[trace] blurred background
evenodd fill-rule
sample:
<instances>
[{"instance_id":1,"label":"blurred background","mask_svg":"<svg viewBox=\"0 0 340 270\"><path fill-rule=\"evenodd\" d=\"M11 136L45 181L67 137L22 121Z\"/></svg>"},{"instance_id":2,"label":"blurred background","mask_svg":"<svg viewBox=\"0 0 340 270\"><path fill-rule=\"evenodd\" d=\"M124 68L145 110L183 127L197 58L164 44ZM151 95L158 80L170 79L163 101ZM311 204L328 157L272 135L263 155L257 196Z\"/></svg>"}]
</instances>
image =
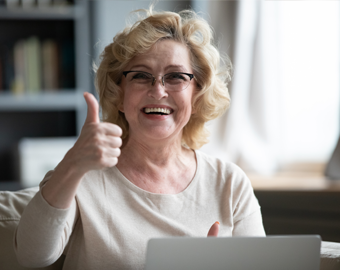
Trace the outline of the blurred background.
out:
<instances>
[{"instance_id":1,"label":"blurred background","mask_svg":"<svg viewBox=\"0 0 340 270\"><path fill-rule=\"evenodd\" d=\"M267 233L319 233L326 240L340 241L339 189L338 158L335 150L339 137L339 97L340 6L339 1L159 1L155 10L179 11L183 9L194 9L210 23L214 30L215 44L223 54L227 54L233 63L234 71L232 82L229 86L232 100L230 110L222 117L206 124L211 132L210 142L200 150L225 160L234 162L247 172L261 204ZM13 190L38 185L46 172L54 168L74 142L82 127L86 114L86 106L82 93L86 91L95 93L93 63L98 64L101 51L125 25L132 10L149 7L150 1L83 0L0 0L0 190Z\"/></svg>"}]
</instances>

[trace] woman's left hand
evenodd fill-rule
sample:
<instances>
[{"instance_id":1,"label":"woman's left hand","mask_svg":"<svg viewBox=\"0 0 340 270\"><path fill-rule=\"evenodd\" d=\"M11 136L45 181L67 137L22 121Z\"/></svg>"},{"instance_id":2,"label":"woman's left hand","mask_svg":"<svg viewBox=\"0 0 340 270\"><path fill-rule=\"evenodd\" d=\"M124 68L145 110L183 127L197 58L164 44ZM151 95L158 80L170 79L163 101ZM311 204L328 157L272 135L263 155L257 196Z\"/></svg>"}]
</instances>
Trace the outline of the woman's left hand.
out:
<instances>
[{"instance_id":1,"label":"woman's left hand","mask_svg":"<svg viewBox=\"0 0 340 270\"><path fill-rule=\"evenodd\" d=\"M219 228L220 223L217 220L211 227L209 231L207 236L209 237L212 236L216 236L214 237L218 236Z\"/></svg>"}]
</instances>

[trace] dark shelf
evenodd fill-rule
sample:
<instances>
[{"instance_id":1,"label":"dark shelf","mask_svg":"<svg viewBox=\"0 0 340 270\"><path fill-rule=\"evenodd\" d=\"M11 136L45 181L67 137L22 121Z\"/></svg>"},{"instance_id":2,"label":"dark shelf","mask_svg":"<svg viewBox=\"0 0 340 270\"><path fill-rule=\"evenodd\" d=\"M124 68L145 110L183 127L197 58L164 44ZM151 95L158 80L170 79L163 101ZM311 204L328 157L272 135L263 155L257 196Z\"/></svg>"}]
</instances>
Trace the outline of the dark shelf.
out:
<instances>
[{"instance_id":1,"label":"dark shelf","mask_svg":"<svg viewBox=\"0 0 340 270\"><path fill-rule=\"evenodd\" d=\"M54 111L58 110L62 111L69 110L75 110L79 108L84 101L81 92L74 89L70 89L68 90L60 90L53 92L43 92L35 94L14 95L7 91L0 92L0 112L21 111Z\"/></svg>"},{"instance_id":2,"label":"dark shelf","mask_svg":"<svg viewBox=\"0 0 340 270\"><path fill-rule=\"evenodd\" d=\"M83 10L79 7L73 6L63 6L61 7L36 7L28 8L16 7L14 8L0 7L0 19L13 20L56 20L54 19L61 20L71 20L75 19L82 14Z\"/></svg>"}]
</instances>

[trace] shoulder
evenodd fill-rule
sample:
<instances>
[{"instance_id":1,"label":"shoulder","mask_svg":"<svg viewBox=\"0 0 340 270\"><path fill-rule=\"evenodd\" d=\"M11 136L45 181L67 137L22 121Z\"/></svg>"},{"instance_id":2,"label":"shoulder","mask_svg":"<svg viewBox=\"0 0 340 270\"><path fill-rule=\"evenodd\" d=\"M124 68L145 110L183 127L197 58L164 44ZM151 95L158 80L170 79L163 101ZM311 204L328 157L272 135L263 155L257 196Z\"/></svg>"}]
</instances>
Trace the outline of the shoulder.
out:
<instances>
[{"instance_id":1,"label":"shoulder","mask_svg":"<svg viewBox=\"0 0 340 270\"><path fill-rule=\"evenodd\" d=\"M235 222L240 220L259 210L259 205L255 196L250 180L242 169L232 162L224 161L218 158L211 156L196 150L200 173L205 179L200 178L200 186L210 194L214 194L219 200L223 201L225 205L229 205Z\"/></svg>"},{"instance_id":2,"label":"shoulder","mask_svg":"<svg viewBox=\"0 0 340 270\"><path fill-rule=\"evenodd\" d=\"M198 175L201 179L200 181L203 185L208 186L208 185L213 187L220 192L230 195L233 199L238 200L238 198L243 196L246 194L253 194L253 189L250 180L242 169L234 163L222 160L216 157L211 156L199 151L196 151L196 154L198 162Z\"/></svg>"},{"instance_id":3,"label":"shoulder","mask_svg":"<svg viewBox=\"0 0 340 270\"><path fill-rule=\"evenodd\" d=\"M231 162L225 161L219 158L211 156L207 154L200 151L195 151L198 163L202 170L212 175L213 174L217 174L222 177L226 177L230 178L231 176L234 180L238 179L247 178L246 174L245 173L240 167L235 164Z\"/></svg>"}]
</instances>

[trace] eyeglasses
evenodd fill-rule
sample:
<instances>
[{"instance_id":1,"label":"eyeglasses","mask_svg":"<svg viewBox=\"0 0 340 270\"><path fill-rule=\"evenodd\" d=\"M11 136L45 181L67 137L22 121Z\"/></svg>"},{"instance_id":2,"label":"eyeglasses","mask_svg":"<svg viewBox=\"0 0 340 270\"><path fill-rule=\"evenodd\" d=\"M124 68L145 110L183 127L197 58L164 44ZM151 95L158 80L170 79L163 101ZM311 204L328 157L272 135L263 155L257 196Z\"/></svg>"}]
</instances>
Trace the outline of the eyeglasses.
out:
<instances>
[{"instance_id":1,"label":"eyeglasses","mask_svg":"<svg viewBox=\"0 0 340 270\"><path fill-rule=\"evenodd\" d=\"M178 72L174 72L163 75L161 79L162 84L167 91L181 91L187 88L194 77L193 74ZM151 74L147 72L141 71L124 71L123 74L127 79L127 83L135 87L139 87L142 91L146 88L151 84L152 86L155 84L157 79Z\"/></svg>"}]
</instances>

